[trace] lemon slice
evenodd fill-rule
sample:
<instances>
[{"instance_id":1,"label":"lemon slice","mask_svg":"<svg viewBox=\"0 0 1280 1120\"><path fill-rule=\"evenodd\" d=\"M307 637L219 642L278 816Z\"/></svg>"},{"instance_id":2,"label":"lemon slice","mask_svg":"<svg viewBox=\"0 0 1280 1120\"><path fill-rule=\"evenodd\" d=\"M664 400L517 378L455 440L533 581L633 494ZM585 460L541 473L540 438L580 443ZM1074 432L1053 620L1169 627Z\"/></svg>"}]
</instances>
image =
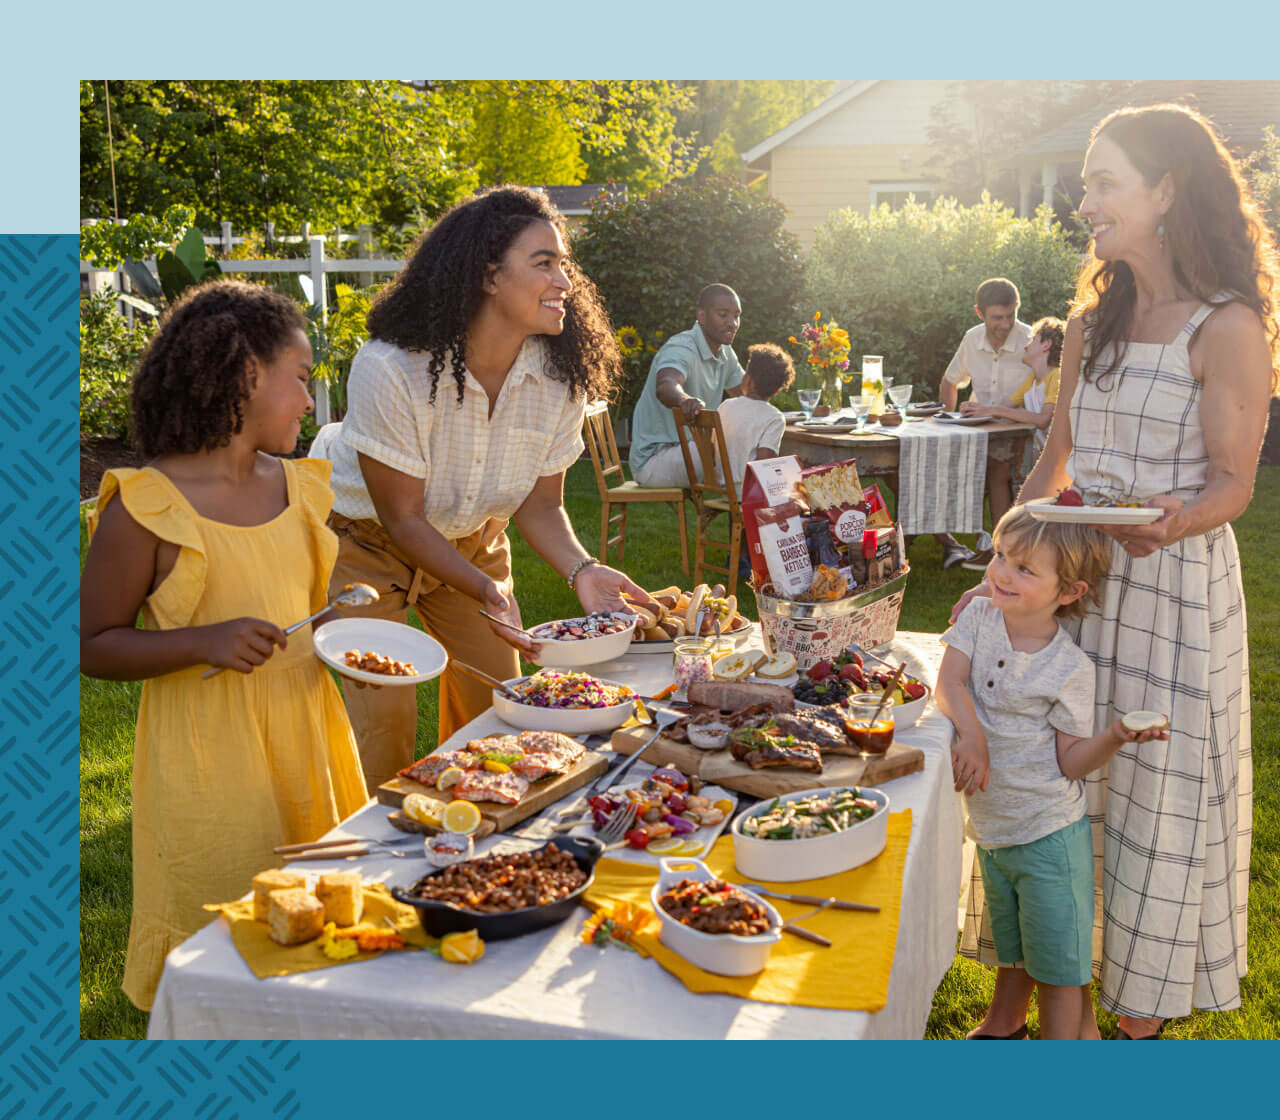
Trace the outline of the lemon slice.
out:
<instances>
[{"instance_id":1,"label":"lemon slice","mask_svg":"<svg viewBox=\"0 0 1280 1120\"><path fill-rule=\"evenodd\" d=\"M679 850L673 854L684 855L696 855L702 852L704 845L702 842L694 840L690 841L686 840L681 842Z\"/></svg>"},{"instance_id":2,"label":"lemon slice","mask_svg":"<svg viewBox=\"0 0 1280 1120\"><path fill-rule=\"evenodd\" d=\"M441 820L444 828L448 831L464 835L471 835L481 824L481 814L479 809L471 802L463 800L456 800L450 802L445 808Z\"/></svg>"},{"instance_id":3,"label":"lemon slice","mask_svg":"<svg viewBox=\"0 0 1280 1120\"><path fill-rule=\"evenodd\" d=\"M495 760L486 760L484 763L484 769L489 772L502 773L507 773L511 772L511 767L505 763Z\"/></svg>"},{"instance_id":4,"label":"lemon slice","mask_svg":"<svg viewBox=\"0 0 1280 1120\"><path fill-rule=\"evenodd\" d=\"M464 777L464 772L460 767L450 766L445 769L438 777L436 783L437 790L444 791L450 789L460 781Z\"/></svg>"},{"instance_id":5,"label":"lemon slice","mask_svg":"<svg viewBox=\"0 0 1280 1120\"><path fill-rule=\"evenodd\" d=\"M402 811L414 821L428 826L439 827L441 823L441 816L444 806L441 802L420 793L411 793L406 796L402 805Z\"/></svg>"},{"instance_id":6,"label":"lemon slice","mask_svg":"<svg viewBox=\"0 0 1280 1120\"><path fill-rule=\"evenodd\" d=\"M752 672L754 661L745 654L737 653L724 654L712 663L712 673L716 680L733 681L739 680Z\"/></svg>"},{"instance_id":7,"label":"lemon slice","mask_svg":"<svg viewBox=\"0 0 1280 1120\"><path fill-rule=\"evenodd\" d=\"M652 854L674 854L684 851L685 842L673 836L669 836L650 841L646 846L646 851Z\"/></svg>"}]
</instances>

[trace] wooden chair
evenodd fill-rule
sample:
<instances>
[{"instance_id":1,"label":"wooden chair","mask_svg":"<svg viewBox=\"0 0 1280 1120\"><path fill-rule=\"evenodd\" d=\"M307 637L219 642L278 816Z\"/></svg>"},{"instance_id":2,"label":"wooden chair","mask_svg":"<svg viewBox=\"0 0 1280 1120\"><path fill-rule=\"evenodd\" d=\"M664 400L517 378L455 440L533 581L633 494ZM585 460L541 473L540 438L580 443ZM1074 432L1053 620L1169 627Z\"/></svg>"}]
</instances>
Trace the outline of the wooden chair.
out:
<instances>
[{"instance_id":1,"label":"wooden chair","mask_svg":"<svg viewBox=\"0 0 1280 1120\"><path fill-rule=\"evenodd\" d=\"M602 506L600 559L607 564L609 547L617 544L617 562L620 566L624 561L627 508L634 503L664 502L674 507L678 518L683 572L688 575L689 565L685 503L690 497L689 490L681 488L647 488L626 479L605 401L596 401L588 403L584 427L585 440L592 460ZM616 523L616 535L609 534Z\"/></svg>"},{"instance_id":2,"label":"wooden chair","mask_svg":"<svg viewBox=\"0 0 1280 1120\"><path fill-rule=\"evenodd\" d=\"M736 594L743 528L738 482L733 479L726 441L719 415L714 409L703 409L690 425L679 408L673 411L688 474L692 481L690 491L697 513L697 523L693 580L695 584L703 582L703 569L726 575L724 582L730 594ZM707 528L721 515L728 515L729 540L725 541L708 537ZM706 563L707 546L727 553L727 567ZM723 480L717 474L717 462L723 465Z\"/></svg>"}]
</instances>

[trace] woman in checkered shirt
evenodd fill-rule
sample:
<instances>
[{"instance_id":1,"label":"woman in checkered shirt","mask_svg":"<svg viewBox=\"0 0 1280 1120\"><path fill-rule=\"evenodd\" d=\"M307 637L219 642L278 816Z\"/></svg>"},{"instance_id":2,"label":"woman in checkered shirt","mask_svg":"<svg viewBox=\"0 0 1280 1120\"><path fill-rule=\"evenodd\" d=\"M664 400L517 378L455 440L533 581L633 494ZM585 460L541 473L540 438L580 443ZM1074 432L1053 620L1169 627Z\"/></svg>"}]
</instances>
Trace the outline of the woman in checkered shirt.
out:
<instances>
[{"instance_id":1,"label":"woman in checkered shirt","mask_svg":"<svg viewBox=\"0 0 1280 1120\"><path fill-rule=\"evenodd\" d=\"M1100 603L1080 624L1078 640L1097 668L1096 726L1137 708L1169 714L1170 741L1125 748L1087 786L1103 919L1093 950L1105 1007L1119 1015L1117 1038L1156 1039L1166 1020L1201 1009L1238 1009L1245 962L1252 800L1249 694L1245 616L1238 552L1230 524L1249 504L1280 356L1280 321L1272 294L1280 280L1275 245L1232 159L1203 117L1178 105L1118 110L1098 124L1082 170L1086 192L1079 211L1092 224L1093 254L1082 273L1064 347L1060 396L1045 449L1021 493L1022 502L1074 485L1087 502L1135 499L1164 512L1150 525L1103 528L1114 539L1112 565ZM984 1031L1007 1034L1022 1022L1029 993L1016 979L998 988ZM961 951L989 961L980 885L972 895Z\"/></svg>"},{"instance_id":2,"label":"woman in checkered shirt","mask_svg":"<svg viewBox=\"0 0 1280 1120\"><path fill-rule=\"evenodd\" d=\"M568 580L585 610L622 609L621 591L652 601L631 579L591 557L576 537L563 504L563 472L580 457L586 399L609 396L621 366L617 344L595 287L567 254L561 214L539 193L520 186L490 189L455 206L426 233L397 279L376 300L367 320L371 337L354 358L348 384L348 411L330 451L335 502L331 522L341 544L332 586L365 581L380 591L380 602L357 613L404 622L411 608L452 657L505 680L519 673L518 651L533 652L531 642L478 617L478 606L518 627L522 616L512 591L511 554L505 529L511 520L542 559ZM343 683L370 790L413 763L417 716L415 689L360 690ZM440 681L439 743L491 705L490 689L449 667Z\"/></svg>"}]
</instances>

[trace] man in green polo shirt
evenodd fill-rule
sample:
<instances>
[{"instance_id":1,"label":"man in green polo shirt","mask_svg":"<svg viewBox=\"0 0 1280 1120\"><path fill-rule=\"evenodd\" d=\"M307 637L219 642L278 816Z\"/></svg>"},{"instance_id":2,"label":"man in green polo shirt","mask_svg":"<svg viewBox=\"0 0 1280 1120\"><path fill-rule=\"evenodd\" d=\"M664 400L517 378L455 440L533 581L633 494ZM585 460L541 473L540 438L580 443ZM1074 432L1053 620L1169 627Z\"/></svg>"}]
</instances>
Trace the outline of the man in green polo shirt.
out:
<instances>
[{"instance_id":1,"label":"man in green polo shirt","mask_svg":"<svg viewBox=\"0 0 1280 1120\"><path fill-rule=\"evenodd\" d=\"M693 420L704 407L716 409L725 397L738 395L744 372L731 345L740 324L741 305L736 293L726 285L712 283L698 294L695 326L668 339L654 357L645 384L634 411L629 461L634 479L644 487L686 487L689 482L671 409L680 408L687 420Z\"/></svg>"}]
</instances>

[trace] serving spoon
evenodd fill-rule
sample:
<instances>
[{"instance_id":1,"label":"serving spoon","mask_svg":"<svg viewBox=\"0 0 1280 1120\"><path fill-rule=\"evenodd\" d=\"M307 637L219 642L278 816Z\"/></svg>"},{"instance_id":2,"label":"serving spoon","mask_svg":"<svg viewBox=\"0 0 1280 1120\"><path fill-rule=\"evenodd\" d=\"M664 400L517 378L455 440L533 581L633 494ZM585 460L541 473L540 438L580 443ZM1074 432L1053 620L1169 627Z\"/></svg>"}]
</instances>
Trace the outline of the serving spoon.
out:
<instances>
[{"instance_id":1,"label":"serving spoon","mask_svg":"<svg viewBox=\"0 0 1280 1120\"><path fill-rule=\"evenodd\" d=\"M378 601L379 593L370 585L363 583L353 583L344 586L343 590L319 610L286 628L283 632L286 636L293 633L331 609L338 607L362 607ZM202 675L202 679L208 679L217 675L224 671L224 666L208 668Z\"/></svg>"}]
</instances>

